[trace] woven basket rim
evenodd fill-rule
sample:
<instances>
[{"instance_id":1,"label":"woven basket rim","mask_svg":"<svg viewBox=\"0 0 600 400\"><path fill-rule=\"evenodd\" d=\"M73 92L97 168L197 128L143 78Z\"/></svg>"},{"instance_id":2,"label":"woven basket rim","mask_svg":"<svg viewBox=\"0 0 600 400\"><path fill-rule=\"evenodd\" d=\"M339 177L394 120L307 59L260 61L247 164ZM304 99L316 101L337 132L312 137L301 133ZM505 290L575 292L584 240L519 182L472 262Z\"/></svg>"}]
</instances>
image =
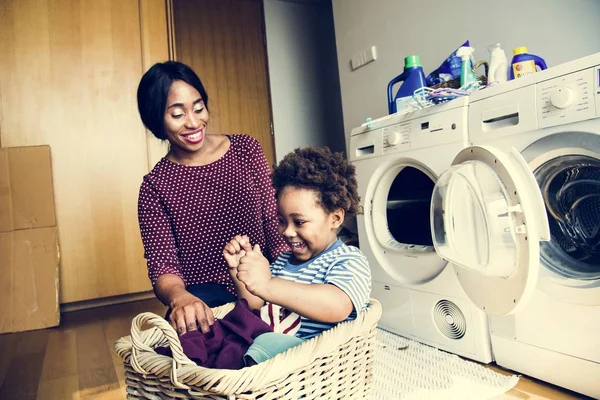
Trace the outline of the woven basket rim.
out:
<instances>
[{"instance_id":1,"label":"woven basket rim","mask_svg":"<svg viewBox=\"0 0 600 400\"><path fill-rule=\"evenodd\" d=\"M136 357L136 363L144 369L148 375L163 379L172 379L175 371L183 388L198 388L225 395L256 390L266 385L286 378L296 371L300 371L319 359L336 352L341 346L350 341L352 337L369 333L377 323L381 315L381 304L375 299L371 299L366 309L357 315L356 320L343 322L328 330L264 362L237 370L213 369L194 365L175 365L175 360L171 357L157 354L153 351L133 352L132 336L121 337L115 344L115 349L125 364L133 367L132 357ZM157 326L141 332L142 340L153 349L166 343L162 332ZM222 317L233 308L235 303L230 303L213 309L215 316ZM143 313L138 316L151 315L160 319L171 329L178 341L177 335L173 329L163 318L151 313Z\"/></svg>"}]
</instances>

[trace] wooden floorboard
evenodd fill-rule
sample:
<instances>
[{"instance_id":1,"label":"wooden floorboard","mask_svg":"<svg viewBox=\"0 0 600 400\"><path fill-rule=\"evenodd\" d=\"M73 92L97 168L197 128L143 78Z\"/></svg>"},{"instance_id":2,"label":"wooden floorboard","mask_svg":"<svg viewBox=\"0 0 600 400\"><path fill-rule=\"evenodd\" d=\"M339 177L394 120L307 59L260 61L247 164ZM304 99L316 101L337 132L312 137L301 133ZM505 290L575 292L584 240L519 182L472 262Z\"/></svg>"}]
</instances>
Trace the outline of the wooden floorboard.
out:
<instances>
[{"instance_id":1,"label":"wooden floorboard","mask_svg":"<svg viewBox=\"0 0 600 400\"><path fill-rule=\"evenodd\" d=\"M54 329L49 333L46 351L41 376L41 381L46 381L68 377L78 374L76 331L75 329Z\"/></svg>"},{"instance_id":2,"label":"wooden floorboard","mask_svg":"<svg viewBox=\"0 0 600 400\"><path fill-rule=\"evenodd\" d=\"M1 334L0 339L0 388L3 386L5 378L11 363L14 355L16 351L16 344L19 337L15 334Z\"/></svg>"},{"instance_id":3,"label":"wooden floorboard","mask_svg":"<svg viewBox=\"0 0 600 400\"><path fill-rule=\"evenodd\" d=\"M486 366L489 368L504 375L520 375L519 381L516 387L502 395L495 398L494 400L541 400L545 399L560 400L594 400L590 398L551 384L546 383L530 377L521 375L518 372L506 370L494 364Z\"/></svg>"},{"instance_id":4,"label":"wooden floorboard","mask_svg":"<svg viewBox=\"0 0 600 400\"><path fill-rule=\"evenodd\" d=\"M142 312L149 311L164 316L165 307L155 299L152 299L81 311L63 313L60 327L37 331L0 335L0 399L39 400L120 400L125 398L124 372L122 362L114 349L114 341L129 334L133 317ZM571 400L588 398L528 377L522 376L515 388L497 398L504 400ZM504 374L517 374L493 365L486 366Z\"/></svg>"},{"instance_id":5,"label":"wooden floorboard","mask_svg":"<svg viewBox=\"0 0 600 400\"><path fill-rule=\"evenodd\" d=\"M0 389L0 399L13 399L32 400L36 399L43 363L47 345L49 330L40 330L18 334L15 345L16 349L11 360L2 386Z\"/></svg>"},{"instance_id":6,"label":"wooden floorboard","mask_svg":"<svg viewBox=\"0 0 600 400\"><path fill-rule=\"evenodd\" d=\"M112 391L117 390L119 386L113 362L110 353L110 349L106 339L103 327L103 322L96 322L80 327L77 331L77 372L79 379L79 387L81 397L89 396Z\"/></svg>"}]
</instances>

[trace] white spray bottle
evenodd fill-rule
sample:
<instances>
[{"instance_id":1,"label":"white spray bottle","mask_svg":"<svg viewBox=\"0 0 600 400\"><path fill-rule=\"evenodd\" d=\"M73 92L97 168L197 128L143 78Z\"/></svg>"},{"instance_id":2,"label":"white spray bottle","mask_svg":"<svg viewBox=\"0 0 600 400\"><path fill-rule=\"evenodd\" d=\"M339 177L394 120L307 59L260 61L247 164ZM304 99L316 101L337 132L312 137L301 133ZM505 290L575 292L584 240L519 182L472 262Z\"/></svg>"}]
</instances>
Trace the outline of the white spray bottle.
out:
<instances>
[{"instance_id":1,"label":"white spray bottle","mask_svg":"<svg viewBox=\"0 0 600 400\"><path fill-rule=\"evenodd\" d=\"M496 44L489 46L488 49L490 52L490 60L488 72L488 85L492 83L502 83L508 81L508 64L507 59L505 53L498 42Z\"/></svg>"}]
</instances>

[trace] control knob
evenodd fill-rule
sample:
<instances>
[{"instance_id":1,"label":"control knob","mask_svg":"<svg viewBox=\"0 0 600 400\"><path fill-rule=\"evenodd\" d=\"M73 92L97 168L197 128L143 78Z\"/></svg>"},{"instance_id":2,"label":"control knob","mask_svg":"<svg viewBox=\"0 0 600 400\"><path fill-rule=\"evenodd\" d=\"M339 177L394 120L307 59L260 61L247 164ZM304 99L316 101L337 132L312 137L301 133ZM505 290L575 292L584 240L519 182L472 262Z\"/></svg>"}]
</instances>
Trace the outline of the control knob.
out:
<instances>
[{"instance_id":1,"label":"control knob","mask_svg":"<svg viewBox=\"0 0 600 400\"><path fill-rule=\"evenodd\" d=\"M396 131L392 131L388 136L387 140L390 145L396 145L400 143L401 139L401 135L400 133Z\"/></svg>"},{"instance_id":2,"label":"control knob","mask_svg":"<svg viewBox=\"0 0 600 400\"><path fill-rule=\"evenodd\" d=\"M559 109L565 109L572 105L574 101L575 97L573 90L568 87L564 86L560 86L552 92L550 99L551 104L555 107Z\"/></svg>"}]
</instances>

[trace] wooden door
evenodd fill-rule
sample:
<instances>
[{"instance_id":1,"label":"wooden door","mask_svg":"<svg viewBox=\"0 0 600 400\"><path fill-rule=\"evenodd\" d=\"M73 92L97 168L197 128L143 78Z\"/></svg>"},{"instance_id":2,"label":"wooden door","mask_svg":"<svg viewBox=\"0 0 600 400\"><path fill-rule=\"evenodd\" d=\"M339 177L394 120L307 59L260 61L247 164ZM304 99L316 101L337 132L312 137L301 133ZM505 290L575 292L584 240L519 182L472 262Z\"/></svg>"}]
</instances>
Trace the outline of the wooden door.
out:
<instances>
[{"instance_id":1,"label":"wooden door","mask_svg":"<svg viewBox=\"0 0 600 400\"><path fill-rule=\"evenodd\" d=\"M271 114L264 29L263 5L261 0L173 0L173 15L175 58L193 68L202 80L209 97L210 120L208 129L209 133L246 133L256 138L261 144L271 166L275 161L273 138L271 131Z\"/></svg>"},{"instance_id":2,"label":"wooden door","mask_svg":"<svg viewBox=\"0 0 600 400\"><path fill-rule=\"evenodd\" d=\"M2 147L50 144L53 166L56 211L60 246L60 302L64 303L150 290L137 220L137 198L142 176L148 171L144 128L140 121L136 103L137 84L143 72L140 27L139 2L130 0L0 0L0 133Z\"/></svg>"}]
</instances>

